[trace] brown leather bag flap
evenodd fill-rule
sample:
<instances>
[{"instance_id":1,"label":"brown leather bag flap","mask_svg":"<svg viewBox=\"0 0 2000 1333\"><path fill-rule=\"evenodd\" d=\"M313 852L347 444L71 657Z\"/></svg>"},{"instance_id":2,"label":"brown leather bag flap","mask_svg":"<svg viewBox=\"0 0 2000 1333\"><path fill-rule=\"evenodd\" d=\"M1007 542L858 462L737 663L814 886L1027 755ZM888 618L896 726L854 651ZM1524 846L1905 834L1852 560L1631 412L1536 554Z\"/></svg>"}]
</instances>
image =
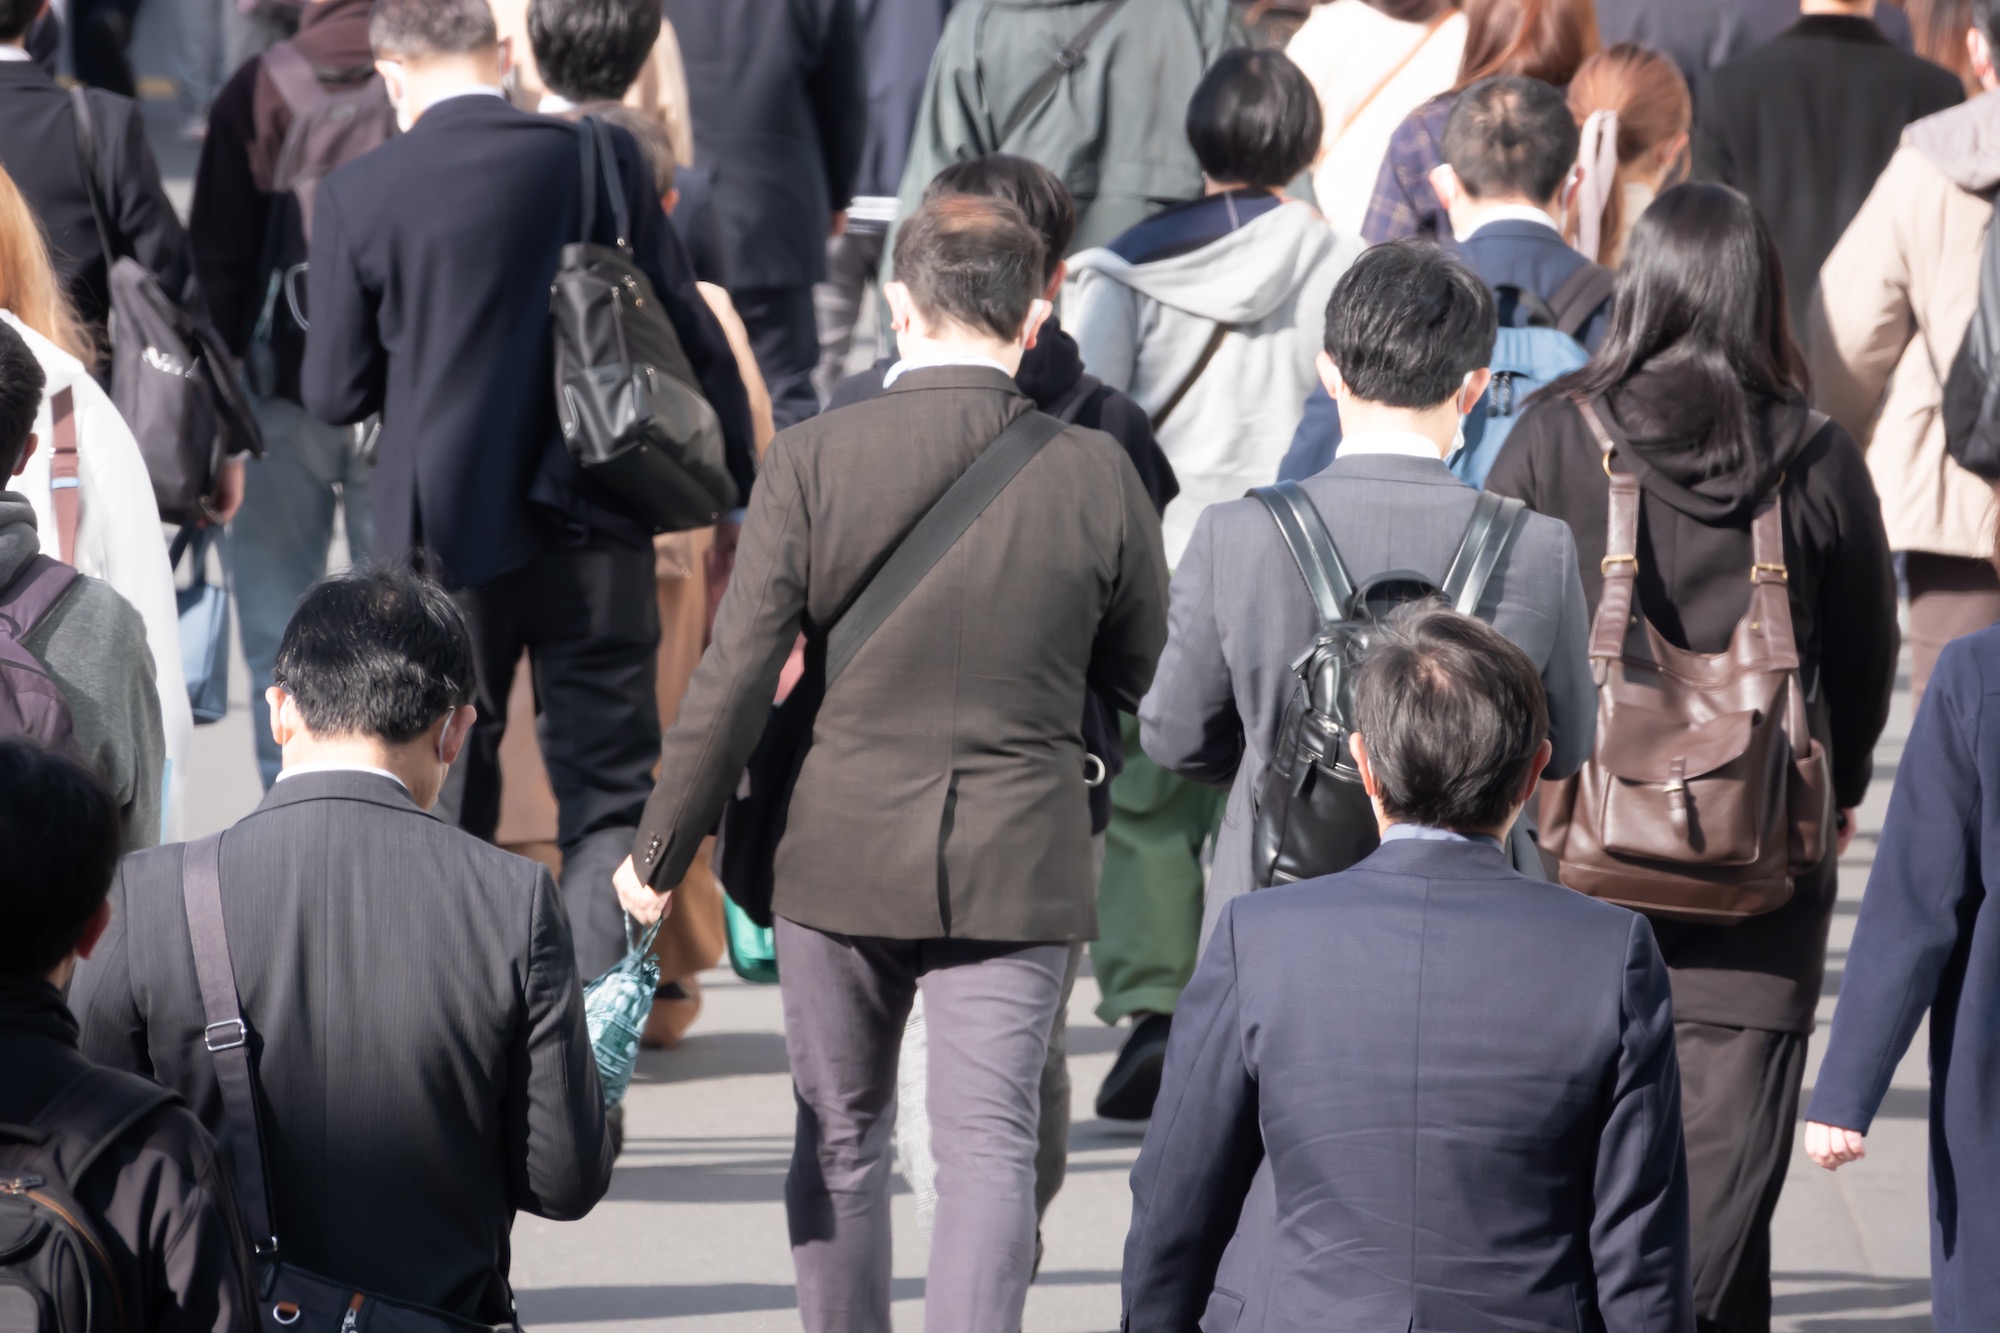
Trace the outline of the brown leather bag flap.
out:
<instances>
[{"instance_id":1,"label":"brown leather bag flap","mask_svg":"<svg viewBox=\"0 0 2000 1333\"><path fill-rule=\"evenodd\" d=\"M1692 723L1675 715L1625 704L1617 707L1615 723L1602 736L1598 762L1612 775L1630 781L1659 783L1695 777L1715 771L1743 755L1749 749L1760 715L1757 709L1724 714L1704 722Z\"/></svg>"}]
</instances>

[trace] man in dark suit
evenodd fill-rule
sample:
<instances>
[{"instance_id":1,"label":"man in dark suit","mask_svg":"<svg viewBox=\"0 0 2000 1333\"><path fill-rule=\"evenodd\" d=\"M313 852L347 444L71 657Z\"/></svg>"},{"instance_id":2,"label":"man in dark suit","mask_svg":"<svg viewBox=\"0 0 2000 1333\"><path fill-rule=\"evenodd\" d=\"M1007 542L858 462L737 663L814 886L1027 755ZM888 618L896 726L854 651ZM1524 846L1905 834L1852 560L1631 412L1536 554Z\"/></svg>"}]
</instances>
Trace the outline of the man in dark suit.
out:
<instances>
[{"instance_id":1,"label":"man in dark suit","mask_svg":"<svg viewBox=\"0 0 2000 1333\"><path fill-rule=\"evenodd\" d=\"M1484 622L1439 609L1408 619L1365 661L1355 685L1355 756L1384 837L1381 849L1345 873L1236 898L1226 907L1176 1016L1161 1094L1132 1181L1134 1205L1124 1268L1125 1327L1135 1333L1166 1333L1264 1312L1250 1327L1390 1329L1588 1328L1617 1333L1693 1333L1686 1183L1668 978L1644 917L1509 870L1499 842L1532 795L1551 754L1541 687L1529 658ZM1276 1225L1234 1285L1217 1280L1217 1268L1256 1175L1267 1160Z\"/></svg>"},{"instance_id":2,"label":"man in dark suit","mask_svg":"<svg viewBox=\"0 0 2000 1333\"><path fill-rule=\"evenodd\" d=\"M1016 1333L1035 1254L1035 1164L1042 1069L1072 945L1096 933L1082 718L1091 689L1128 711L1138 704L1164 637L1165 566L1157 516L1131 462L1108 435L1041 419L1054 432L870 636L825 693L777 848L775 901L788 1049L800 1111L787 1200L802 1319L809 1333L890 1325L889 1158L899 1040L919 989L931 1034L928 1104L940 1189L926 1297L931 1326L969 1333ZM620 882L620 900L641 920L660 916L659 888L677 884L737 783L764 729L780 672L802 627L817 641L884 558L996 440L1035 408L1011 378L1043 318L1041 241L1019 210L1004 200L955 196L928 202L898 232L889 296L902 355L880 396L781 432L768 453L713 635L666 741L659 782Z\"/></svg>"},{"instance_id":3,"label":"man in dark suit","mask_svg":"<svg viewBox=\"0 0 2000 1333\"><path fill-rule=\"evenodd\" d=\"M613 1159L566 916L548 872L426 815L472 726L472 639L447 593L413 573L386 570L335 576L308 592L281 643L269 709L286 768L259 808L221 836L220 891L235 979L255 1056L272 1216L286 1261L340 1283L487 1324L512 1322L507 1237L516 1211L562 1220L584 1215L607 1189ZM183 847L167 847L129 857L112 892L112 927L78 975L72 997L87 1057L148 1075L181 1094L212 1132L224 1130L224 1110L182 897Z\"/></svg>"},{"instance_id":4,"label":"man in dark suit","mask_svg":"<svg viewBox=\"0 0 2000 1333\"><path fill-rule=\"evenodd\" d=\"M812 286L826 276L826 241L843 231L868 128L867 90L854 0L664 0L687 70L698 166L707 171L725 237L728 287L770 391L775 425L782 430L819 410L811 377L820 353Z\"/></svg>"},{"instance_id":5,"label":"man in dark suit","mask_svg":"<svg viewBox=\"0 0 2000 1333\"><path fill-rule=\"evenodd\" d=\"M1965 88L1956 75L1897 47L1873 20L1877 0L1803 0L1804 17L1765 44L1712 71L1696 110L1692 141L1693 175L1733 186L1749 196L1769 225L1782 260L1793 324L1801 327L1821 266L1897 149L1907 124L1962 102Z\"/></svg>"},{"instance_id":6,"label":"man in dark suit","mask_svg":"<svg viewBox=\"0 0 2000 1333\"><path fill-rule=\"evenodd\" d=\"M501 56L485 0L381 0L369 21L378 66L408 131L327 175L316 195L308 287L311 319L302 373L302 402L320 420L348 424L380 411L383 424L371 486L376 556L394 560L421 549L424 567L457 589L476 643L479 713L455 807L461 828L490 839L499 820L499 752L511 682L524 646L529 652L544 722L541 747L560 810L558 836L581 966L591 976L613 963L626 948L609 882L651 787L660 738L653 674L659 632L650 531L579 477L560 439L552 380L549 293L562 247L582 237L579 128L511 107L500 94ZM754 475L748 404L728 343L700 297L635 144L623 130L611 129L633 249L722 422L733 476L746 495ZM610 193L600 177L595 240L611 241Z\"/></svg>"}]
</instances>

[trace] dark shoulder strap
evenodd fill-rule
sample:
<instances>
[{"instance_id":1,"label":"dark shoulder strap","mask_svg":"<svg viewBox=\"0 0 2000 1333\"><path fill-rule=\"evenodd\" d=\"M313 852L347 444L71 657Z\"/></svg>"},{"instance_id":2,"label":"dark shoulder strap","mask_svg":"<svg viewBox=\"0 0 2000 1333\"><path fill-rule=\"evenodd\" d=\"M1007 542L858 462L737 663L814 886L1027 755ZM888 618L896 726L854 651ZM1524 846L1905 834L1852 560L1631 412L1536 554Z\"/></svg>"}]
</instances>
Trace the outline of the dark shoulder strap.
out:
<instances>
[{"instance_id":1,"label":"dark shoulder strap","mask_svg":"<svg viewBox=\"0 0 2000 1333\"><path fill-rule=\"evenodd\" d=\"M630 217L622 190L622 180L609 128L594 116L585 116L579 123L581 142L582 228L580 239L586 243L592 242L595 230L597 199L601 177L611 205L616 245L621 250L630 251Z\"/></svg>"},{"instance_id":2,"label":"dark shoulder strap","mask_svg":"<svg viewBox=\"0 0 2000 1333\"><path fill-rule=\"evenodd\" d=\"M1070 389L1044 409L1050 415L1066 424L1076 424L1083 409L1102 386L1102 381L1087 373L1082 373Z\"/></svg>"},{"instance_id":3,"label":"dark shoulder strap","mask_svg":"<svg viewBox=\"0 0 2000 1333\"><path fill-rule=\"evenodd\" d=\"M113 1069L93 1067L70 1081L41 1109L32 1126L46 1134L54 1149L56 1161L72 1191L101 1155L124 1135L160 1107L179 1100L175 1093L147 1080Z\"/></svg>"},{"instance_id":4,"label":"dark shoulder strap","mask_svg":"<svg viewBox=\"0 0 2000 1333\"><path fill-rule=\"evenodd\" d=\"M70 90L78 159L91 212L107 271L116 257L106 222L99 177L98 153L86 87L79 85Z\"/></svg>"},{"instance_id":5,"label":"dark shoulder strap","mask_svg":"<svg viewBox=\"0 0 2000 1333\"><path fill-rule=\"evenodd\" d=\"M1612 294L1615 284L1615 275L1612 270L1593 262L1586 262L1578 267L1558 288L1549 302L1556 329L1575 338L1581 329Z\"/></svg>"},{"instance_id":6,"label":"dark shoulder strap","mask_svg":"<svg viewBox=\"0 0 2000 1333\"><path fill-rule=\"evenodd\" d=\"M1070 72L1082 63L1083 55L1091 42L1122 8L1127 0L1111 0L1071 38L1056 54L1051 63L1015 104L1000 127L994 149L1000 151L1017 128L1048 99Z\"/></svg>"},{"instance_id":7,"label":"dark shoulder strap","mask_svg":"<svg viewBox=\"0 0 2000 1333\"><path fill-rule=\"evenodd\" d=\"M1621 657L1636 604L1637 546L1639 522L1639 482L1629 473L1612 471L1610 463L1615 444L1592 402L1579 394L1572 399L1600 450L1609 490L1606 547L1600 562L1602 585L1598 607L1593 620L1588 654L1595 660Z\"/></svg>"},{"instance_id":8,"label":"dark shoulder strap","mask_svg":"<svg viewBox=\"0 0 2000 1333\"><path fill-rule=\"evenodd\" d=\"M290 41L282 41L265 50L262 58L264 71L286 106L296 120L330 99L315 69Z\"/></svg>"},{"instance_id":9,"label":"dark shoulder strap","mask_svg":"<svg viewBox=\"0 0 2000 1333\"><path fill-rule=\"evenodd\" d=\"M1218 323L1213 331L1194 365L1162 407L1150 417L1150 424L1156 433L1206 370L1233 326L1225 323Z\"/></svg>"},{"instance_id":10,"label":"dark shoulder strap","mask_svg":"<svg viewBox=\"0 0 2000 1333\"><path fill-rule=\"evenodd\" d=\"M1321 515L1301 486L1296 481L1286 481L1250 491L1270 512L1302 576L1323 625L1344 619L1354 598L1354 585L1340 558Z\"/></svg>"},{"instance_id":11,"label":"dark shoulder strap","mask_svg":"<svg viewBox=\"0 0 2000 1333\"><path fill-rule=\"evenodd\" d=\"M825 680L829 688L869 638L1042 447L1065 428L1061 421L1032 409L1013 420L913 528L828 633Z\"/></svg>"},{"instance_id":12,"label":"dark shoulder strap","mask_svg":"<svg viewBox=\"0 0 2000 1333\"><path fill-rule=\"evenodd\" d=\"M75 567L38 553L29 560L22 570L0 595L0 615L13 624L16 640L27 636L67 594L78 578Z\"/></svg>"},{"instance_id":13,"label":"dark shoulder strap","mask_svg":"<svg viewBox=\"0 0 2000 1333\"><path fill-rule=\"evenodd\" d=\"M1455 610L1464 615L1475 615L1484 595L1485 589L1512 540L1526 507L1524 501L1483 491L1478 496L1471 519L1440 590Z\"/></svg>"},{"instance_id":14,"label":"dark shoulder strap","mask_svg":"<svg viewBox=\"0 0 2000 1333\"><path fill-rule=\"evenodd\" d=\"M250 1060L249 1029L241 1014L236 981L228 946L220 889L220 849L222 834L216 833L182 846L182 895L204 1014L204 1045L214 1058L223 1111L223 1143L233 1168L241 1210L255 1249L260 1255L275 1253L278 1244L272 1225L263 1147L257 1115L254 1071Z\"/></svg>"}]
</instances>

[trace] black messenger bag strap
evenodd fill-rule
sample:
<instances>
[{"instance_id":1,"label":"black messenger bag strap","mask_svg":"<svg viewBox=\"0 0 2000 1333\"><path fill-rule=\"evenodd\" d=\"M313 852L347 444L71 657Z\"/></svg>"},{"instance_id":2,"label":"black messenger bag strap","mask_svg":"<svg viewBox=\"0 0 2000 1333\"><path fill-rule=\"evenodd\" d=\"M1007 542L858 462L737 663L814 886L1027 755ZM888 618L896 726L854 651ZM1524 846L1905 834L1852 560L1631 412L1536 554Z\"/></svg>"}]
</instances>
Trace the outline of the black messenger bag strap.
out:
<instances>
[{"instance_id":1,"label":"black messenger bag strap","mask_svg":"<svg viewBox=\"0 0 2000 1333\"><path fill-rule=\"evenodd\" d=\"M1522 500L1482 491L1478 497L1472 517L1440 590L1455 611L1465 615L1475 615L1486 587L1517 530L1526 507Z\"/></svg>"},{"instance_id":2,"label":"black messenger bag strap","mask_svg":"<svg viewBox=\"0 0 2000 1333\"><path fill-rule=\"evenodd\" d=\"M221 1098L228 1151L246 1228L259 1257L273 1257L279 1245L272 1224L267 1178L255 1096L255 1076L250 1057L249 1030L241 1014L235 976L228 948L220 891L220 832L184 845L182 865L182 894L204 1013L204 1044L214 1058Z\"/></svg>"},{"instance_id":3,"label":"black messenger bag strap","mask_svg":"<svg viewBox=\"0 0 2000 1333\"><path fill-rule=\"evenodd\" d=\"M999 128L994 151L1001 151L1016 129L1050 97L1069 73L1082 63L1083 56L1090 43L1124 6L1127 0L1111 0L1056 53L1049 65L1016 103Z\"/></svg>"},{"instance_id":4,"label":"black messenger bag strap","mask_svg":"<svg viewBox=\"0 0 2000 1333\"><path fill-rule=\"evenodd\" d=\"M1065 428L1063 421L1031 409L1010 423L912 529L828 632L824 681L829 688L869 638L1042 447Z\"/></svg>"},{"instance_id":5,"label":"black messenger bag strap","mask_svg":"<svg viewBox=\"0 0 2000 1333\"><path fill-rule=\"evenodd\" d=\"M116 257L105 218L101 184L98 175L99 159L86 87L79 85L70 90L78 160L87 198L108 274L109 269Z\"/></svg>"},{"instance_id":6,"label":"black messenger bag strap","mask_svg":"<svg viewBox=\"0 0 2000 1333\"><path fill-rule=\"evenodd\" d=\"M1354 599L1355 587L1340 558L1319 511L1297 482L1288 481L1250 491L1270 512L1304 580L1322 624L1330 624L1345 618Z\"/></svg>"}]
</instances>

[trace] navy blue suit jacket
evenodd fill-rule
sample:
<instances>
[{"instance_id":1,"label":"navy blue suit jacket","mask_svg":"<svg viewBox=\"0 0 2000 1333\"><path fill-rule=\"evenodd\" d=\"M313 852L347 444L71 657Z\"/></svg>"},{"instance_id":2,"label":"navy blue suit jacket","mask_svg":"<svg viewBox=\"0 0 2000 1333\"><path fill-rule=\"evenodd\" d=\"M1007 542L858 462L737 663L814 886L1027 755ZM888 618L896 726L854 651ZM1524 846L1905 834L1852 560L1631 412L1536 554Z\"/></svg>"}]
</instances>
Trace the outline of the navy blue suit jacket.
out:
<instances>
[{"instance_id":1,"label":"navy blue suit jacket","mask_svg":"<svg viewBox=\"0 0 2000 1333\"><path fill-rule=\"evenodd\" d=\"M1514 873L1487 843L1394 841L1342 874L1242 896L1230 901L1176 1013L1162 1088L1132 1182L1134 1208L1123 1268L1127 1329L1152 1333L1235 1329L1246 1305L1260 1312L1263 1329L1444 1330L1562 1329L1693 1333L1687 1201L1677 1067L1667 975L1647 921L1634 913ZM1214 1279L1253 1180L1267 1153L1277 1222L1258 1266L1261 1290L1224 1290Z\"/></svg>"},{"instance_id":2,"label":"navy blue suit jacket","mask_svg":"<svg viewBox=\"0 0 2000 1333\"><path fill-rule=\"evenodd\" d=\"M595 528L644 548L651 537L638 523L597 505L563 449L555 406L548 297L563 245L581 239L580 130L568 121L519 111L499 97L474 94L443 101L424 112L412 130L328 174L317 191L307 285L310 325L301 376L302 402L316 418L354 423L379 410L383 419L372 491L375 551L392 560L421 545L455 584L475 587L531 561L549 537L551 518ZM723 427L732 473L746 497L756 468L747 397L726 337L695 288L693 273L653 190L651 175L629 134L612 127L636 262L650 280ZM611 241L610 196L600 178L595 240Z\"/></svg>"}]
</instances>

